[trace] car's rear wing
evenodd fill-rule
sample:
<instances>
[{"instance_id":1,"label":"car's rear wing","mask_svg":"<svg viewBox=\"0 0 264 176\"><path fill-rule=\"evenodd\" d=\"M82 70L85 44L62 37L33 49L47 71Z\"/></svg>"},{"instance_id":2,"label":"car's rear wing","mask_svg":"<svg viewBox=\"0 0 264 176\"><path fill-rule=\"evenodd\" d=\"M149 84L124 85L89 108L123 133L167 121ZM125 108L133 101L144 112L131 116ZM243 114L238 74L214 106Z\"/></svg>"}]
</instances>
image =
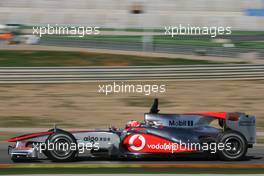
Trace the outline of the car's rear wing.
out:
<instances>
[{"instance_id":1,"label":"car's rear wing","mask_svg":"<svg viewBox=\"0 0 264 176\"><path fill-rule=\"evenodd\" d=\"M238 132L242 134L246 139L248 143L248 144L252 144L256 143L256 117L252 115L248 115L244 113L236 112L234 113L228 113L228 114L225 121L224 128L225 130L229 130L230 129Z\"/></svg>"}]
</instances>

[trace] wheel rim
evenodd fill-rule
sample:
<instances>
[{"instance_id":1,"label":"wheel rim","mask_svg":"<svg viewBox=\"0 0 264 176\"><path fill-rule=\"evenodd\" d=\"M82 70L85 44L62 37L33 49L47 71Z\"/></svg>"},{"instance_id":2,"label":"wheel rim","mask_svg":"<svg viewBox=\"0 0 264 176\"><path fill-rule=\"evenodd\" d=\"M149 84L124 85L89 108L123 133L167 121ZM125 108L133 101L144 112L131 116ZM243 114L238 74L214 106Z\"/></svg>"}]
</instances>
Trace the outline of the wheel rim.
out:
<instances>
[{"instance_id":1,"label":"wheel rim","mask_svg":"<svg viewBox=\"0 0 264 176\"><path fill-rule=\"evenodd\" d=\"M225 148L224 152L229 156L234 157L238 156L242 153L243 149L243 144L242 140L236 137L228 137L225 141L225 147L228 144L230 144L231 149L227 149Z\"/></svg>"},{"instance_id":2,"label":"wheel rim","mask_svg":"<svg viewBox=\"0 0 264 176\"><path fill-rule=\"evenodd\" d=\"M60 137L61 138L56 138L53 143L54 143L54 148L53 152L56 156L61 158L66 157L71 153L71 148L70 150L71 142L68 138Z\"/></svg>"}]
</instances>

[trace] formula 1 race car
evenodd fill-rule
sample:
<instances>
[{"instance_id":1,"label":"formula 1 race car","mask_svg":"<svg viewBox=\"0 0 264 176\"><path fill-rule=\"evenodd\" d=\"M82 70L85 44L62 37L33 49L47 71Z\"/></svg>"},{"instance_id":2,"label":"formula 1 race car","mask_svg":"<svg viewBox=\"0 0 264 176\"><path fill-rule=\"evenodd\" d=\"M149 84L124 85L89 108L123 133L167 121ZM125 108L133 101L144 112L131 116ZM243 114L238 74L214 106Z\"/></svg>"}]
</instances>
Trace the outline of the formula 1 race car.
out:
<instances>
[{"instance_id":1,"label":"formula 1 race car","mask_svg":"<svg viewBox=\"0 0 264 176\"><path fill-rule=\"evenodd\" d=\"M159 156L161 157L170 156L174 157L182 153L192 154L196 153L207 154L213 154L223 160L240 160L247 154L247 149L252 147L256 140L256 133L255 116L247 115L244 113L234 112L230 113L226 112L200 112L180 114L160 114L158 108L158 99L155 99L149 113L145 113L144 123L133 121L128 122L124 129L111 128L107 130L79 131L66 131L61 129L55 128L45 132L34 133L16 137L9 139L8 142L15 142L14 146L9 146L8 152L14 162L37 159L42 159L46 158L50 160L59 162L72 161L78 157L82 156L89 157L107 157L120 159L123 158L142 158L145 156L152 157ZM213 120L218 121L218 128L211 125Z\"/></svg>"}]
</instances>

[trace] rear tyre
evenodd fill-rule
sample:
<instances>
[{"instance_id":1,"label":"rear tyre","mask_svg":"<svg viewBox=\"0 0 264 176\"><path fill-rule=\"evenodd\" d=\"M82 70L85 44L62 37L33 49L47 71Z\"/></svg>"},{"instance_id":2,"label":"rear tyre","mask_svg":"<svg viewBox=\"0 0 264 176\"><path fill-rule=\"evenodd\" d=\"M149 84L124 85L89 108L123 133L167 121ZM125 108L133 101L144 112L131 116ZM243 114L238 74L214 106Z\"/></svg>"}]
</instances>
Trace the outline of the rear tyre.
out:
<instances>
[{"instance_id":1,"label":"rear tyre","mask_svg":"<svg viewBox=\"0 0 264 176\"><path fill-rule=\"evenodd\" d=\"M73 135L67 132L62 130L57 130L59 131L49 136L46 142L47 151L46 149L45 154L50 160L57 162L63 162L72 161L74 160L78 150L76 140Z\"/></svg>"},{"instance_id":2,"label":"rear tyre","mask_svg":"<svg viewBox=\"0 0 264 176\"><path fill-rule=\"evenodd\" d=\"M223 143L225 147L224 148L223 150L218 150L218 155L221 160L230 161L238 160L242 160L247 152L248 146L247 148L247 143L245 139L241 134L234 132L230 131L232 132L227 132L222 135L219 140L219 143Z\"/></svg>"}]
</instances>

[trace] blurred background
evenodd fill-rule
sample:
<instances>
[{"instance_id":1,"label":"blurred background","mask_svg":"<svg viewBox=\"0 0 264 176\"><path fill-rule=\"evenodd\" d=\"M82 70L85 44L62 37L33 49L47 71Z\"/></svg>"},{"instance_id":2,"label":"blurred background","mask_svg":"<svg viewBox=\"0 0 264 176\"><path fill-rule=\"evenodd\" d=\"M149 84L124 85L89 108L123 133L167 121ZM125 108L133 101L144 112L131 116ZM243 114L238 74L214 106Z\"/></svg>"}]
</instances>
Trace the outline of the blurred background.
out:
<instances>
[{"instance_id":1,"label":"blurred background","mask_svg":"<svg viewBox=\"0 0 264 176\"><path fill-rule=\"evenodd\" d=\"M148 111L153 97L161 98L161 112L177 113L192 111L241 111L256 115L258 120L258 142L264 142L264 121L263 116L264 86L263 82L264 74L263 66L264 58L264 0L119 0L11 0L0 0L0 7L0 105L0 132L3 140L19 131L11 128L32 131L31 127L40 128L47 128L56 123L60 126L71 128L107 128L110 124L120 127L129 119L143 120L143 113ZM104 95L97 93L98 81L110 81L95 76L101 73L96 73L93 81L87 79L92 74L88 71L82 74L82 82L72 78L72 73L60 73L53 71L47 71L42 78L32 70L20 71L10 67L37 67L86 66L89 70L89 66L155 66L168 65L177 71L177 66L186 65L196 69L196 65L213 65L238 64L254 64L260 67L242 70L238 67L215 73L205 69L204 76L217 75L223 79L209 78L200 79L196 71L186 73L193 78L184 79L173 73L170 79L151 77L155 84L167 84L167 90L165 94L156 94L148 96L140 94ZM49 25L64 26L100 26L100 35L87 35L83 37L70 37L66 35L45 35L41 37L33 34L33 27ZM221 26L225 27L230 26L232 30L232 35L219 35L215 38L205 35L165 36L165 26L177 26L180 24L184 26L190 25L200 27ZM68 75L71 79L66 80L68 84L60 84L62 79L57 76ZM148 83L146 75L142 72L141 81ZM224 75L228 75L231 79L224 79ZM46 80L54 84L43 84Z\"/></svg>"},{"instance_id":2,"label":"blurred background","mask_svg":"<svg viewBox=\"0 0 264 176\"><path fill-rule=\"evenodd\" d=\"M146 51L168 53L191 54L225 57L247 58L250 57L256 59L264 57L263 51L264 45L264 0L194 0L157 0L153 1L141 0L100 0L96 1L82 0L15 0L11 1L7 0L0 1L0 24L2 24L2 33L10 31L17 34L20 33L25 34L19 40L17 36L11 43L16 43L20 42L29 44L38 43L41 45L99 48L119 50ZM88 35L82 38L76 37L71 38L67 37L50 35L43 36L40 41L33 37L26 36L32 33L32 26L42 26L48 24L52 25L96 26L100 27L101 35ZM164 36L164 26L177 26L180 24L184 26L190 25L197 27L207 27L216 26L231 27L232 31L232 35L218 36L214 39L209 36L179 36L172 38L169 36ZM10 36L1 36L6 39L12 40ZM14 26L17 30L14 32Z\"/></svg>"},{"instance_id":3,"label":"blurred background","mask_svg":"<svg viewBox=\"0 0 264 176\"><path fill-rule=\"evenodd\" d=\"M235 30L255 30L253 31L263 30L264 26L263 21L263 0L194 0L155 0L151 1L145 0L99 0L95 1L83 0L12 0L3 0L0 2L1 12L1 22L5 24L12 23L32 25L45 24L90 25L99 26L103 28L116 28L120 29L133 28L159 28L170 25L177 24L185 25L190 24L198 26L231 26Z\"/></svg>"}]
</instances>

